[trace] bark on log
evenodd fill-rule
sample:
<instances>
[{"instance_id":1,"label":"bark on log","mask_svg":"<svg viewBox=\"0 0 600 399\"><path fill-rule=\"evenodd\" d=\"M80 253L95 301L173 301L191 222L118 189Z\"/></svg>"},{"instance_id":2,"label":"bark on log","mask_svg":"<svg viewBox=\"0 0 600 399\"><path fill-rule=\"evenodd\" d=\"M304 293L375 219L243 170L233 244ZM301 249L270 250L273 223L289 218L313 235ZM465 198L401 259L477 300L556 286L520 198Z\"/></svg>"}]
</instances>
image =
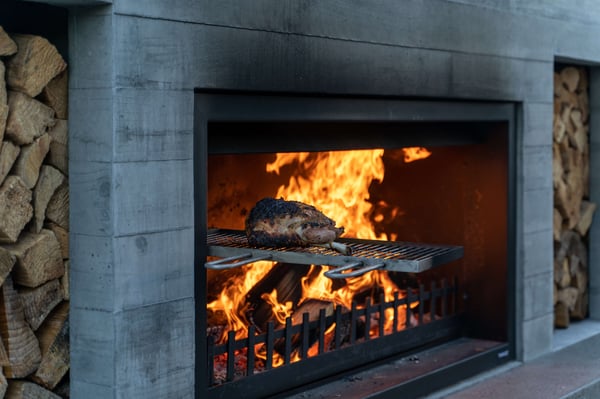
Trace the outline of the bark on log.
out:
<instances>
[{"instance_id":1,"label":"bark on log","mask_svg":"<svg viewBox=\"0 0 600 399\"><path fill-rule=\"evenodd\" d=\"M5 399L61 399L61 397L46 389L34 383L28 381L18 380L11 380L8 384L8 388L6 394Z\"/></svg>"},{"instance_id":2,"label":"bark on log","mask_svg":"<svg viewBox=\"0 0 600 399\"><path fill-rule=\"evenodd\" d=\"M40 365L31 379L49 390L53 390L67 373L70 367L69 346L69 323L68 319L69 301L64 301L54 309L36 333L41 348L42 358Z\"/></svg>"},{"instance_id":3,"label":"bark on log","mask_svg":"<svg viewBox=\"0 0 600 399\"><path fill-rule=\"evenodd\" d=\"M54 109L57 118L62 119L68 119L68 73L66 69L51 80L43 89L39 97L43 103Z\"/></svg>"},{"instance_id":4,"label":"bark on log","mask_svg":"<svg viewBox=\"0 0 600 399\"><path fill-rule=\"evenodd\" d=\"M55 279L35 288L30 288L24 287L17 290L22 302L25 319L33 330L36 331L50 313L63 299L63 292L60 284L59 279Z\"/></svg>"},{"instance_id":5,"label":"bark on log","mask_svg":"<svg viewBox=\"0 0 600 399\"><path fill-rule=\"evenodd\" d=\"M69 231L69 194L68 181L66 181L57 188L50 200L46 209L46 218L52 222Z\"/></svg>"},{"instance_id":6,"label":"bark on log","mask_svg":"<svg viewBox=\"0 0 600 399\"><path fill-rule=\"evenodd\" d=\"M3 247L0 247L0 286L2 285L9 274L12 270L16 262L16 257Z\"/></svg>"},{"instance_id":7,"label":"bark on log","mask_svg":"<svg viewBox=\"0 0 600 399\"><path fill-rule=\"evenodd\" d=\"M32 232L39 233L43 227L46 215L46 208L52 196L58 187L65 182L65 176L57 169L48 165L42 165L40 169L40 175L33 191L33 200L34 216L32 226Z\"/></svg>"},{"instance_id":8,"label":"bark on log","mask_svg":"<svg viewBox=\"0 0 600 399\"><path fill-rule=\"evenodd\" d=\"M24 232L18 242L13 244L6 244L5 248L18 258L12 273L14 280L17 284L32 288L37 287L50 280L60 278L64 273L64 266L58 241L52 231L44 229L38 234Z\"/></svg>"},{"instance_id":9,"label":"bark on log","mask_svg":"<svg viewBox=\"0 0 600 399\"><path fill-rule=\"evenodd\" d=\"M41 354L38 342L33 332L25 320L22 306L18 295L13 286L12 278L9 276L5 281L1 288L0 303L0 331L4 346L6 348L10 364L4 367L5 375L9 378L22 378L34 372L39 366L41 359Z\"/></svg>"},{"instance_id":10,"label":"bark on log","mask_svg":"<svg viewBox=\"0 0 600 399\"><path fill-rule=\"evenodd\" d=\"M45 161L47 164L51 165L60 170L63 174L68 175L68 125L66 120L61 119L57 119L55 125L49 129L48 133L52 139L50 144L50 148Z\"/></svg>"},{"instance_id":11,"label":"bark on log","mask_svg":"<svg viewBox=\"0 0 600 399\"><path fill-rule=\"evenodd\" d=\"M60 279L61 288L63 292L63 297L66 301L70 300L70 287L69 283L70 275L69 268L70 270L70 261L65 259L64 264L64 270L65 270L63 275Z\"/></svg>"},{"instance_id":12,"label":"bark on log","mask_svg":"<svg viewBox=\"0 0 600 399\"><path fill-rule=\"evenodd\" d=\"M20 154L13 168L12 172L23 180L27 188L33 189L38 179L40 171L40 168L49 149L51 139L48 134L44 134L36 139L30 144L22 146Z\"/></svg>"},{"instance_id":13,"label":"bark on log","mask_svg":"<svg viewBox=\"0 0 600 399\"><path fill-rule=\"evenodd\" d=\"M8 382L2 371L1 367L0 369L0 398L5 398L5 394L8 386Z\"/></svg>"},{"instance_id":14,"label":"bark on log","mask_svg":"<svg viewBox=\"0 0 600 399\"><path fill-rule=\"evenodd\" d=\"M5 31L1 25L0 28L0 56L9 56L14 54L18 51L17 45L14 41Z\"/></svg>"},{"instance_id":15,"label":"bark on log","mask_svg":"<svg viewBox=\"0 0 600 399\"><path fill-rule=\"evenodd\" d=\"M4 138L5 128L8 115L8 100L4 77L5 73L5 67L2 61L0 59L0 145Z\"/></svg>"},{"instance_id":16,"label":"bark on log","mask_svg":"<svg viewBox=\"0 0 600 399\"><path fill-rule=\"evenodd\" d=\"M7 141L2 142L2 146L0 149L0 185L2 184L12 168L20 153L20 147L14 144L10 141L6 140Z\"/></svg>"},{"instance_id":17,"label":"bark on log","mask_svg":"<svg viewBox=\"0 0 600 399\"><path fill-rule=\"evenodd\" d=\"M0 219L3 223L0 223L0 243L12 243L16 242L21 232L33 215L33 209L30 203L32 196L32 192L25 185L19 177L11 175L7 177L0 187Z\"/></svg>"},{"instance_id":18,"label":"bark on log","mask_svg":"<svg viewBox=\"0 0 600 399\"><path fill-rule=\"evenodd\" d=\"M5 137L11 139L15 144L22 145L29 144L33 142L35 138L39 137L45 133L47 129L55 124L54 110L37 100L19 92L13 91L8 91L8 103L9 109L6 126Z\"/></svg>"},{"instance_id":19,"label":"bark on log","mask_svg":"<svg viewBox=\"0 0 600 399\"><path fill-rule=\"evenodd\" d=\"M46 39L40 36L27 34L15 34L10 36L16 42L18 49L16 53L8 59L7 66L7 83L10 88L27 94L31 97L36 97L49 82L60 73L66 69L66 63L53 44Z\"/></svg>"},{"instance_id":20,"label":"bark on log","mask_svg":"<svg viewBox=\"0 0 600 399\"><path fill-rule=\"evenodd\" d=\"M579 70L574 67L565 67L560 71L560 75L563 85L568 91L573 92L577 89L579 83L580 77Z\"/></svg>"}]
</instances>

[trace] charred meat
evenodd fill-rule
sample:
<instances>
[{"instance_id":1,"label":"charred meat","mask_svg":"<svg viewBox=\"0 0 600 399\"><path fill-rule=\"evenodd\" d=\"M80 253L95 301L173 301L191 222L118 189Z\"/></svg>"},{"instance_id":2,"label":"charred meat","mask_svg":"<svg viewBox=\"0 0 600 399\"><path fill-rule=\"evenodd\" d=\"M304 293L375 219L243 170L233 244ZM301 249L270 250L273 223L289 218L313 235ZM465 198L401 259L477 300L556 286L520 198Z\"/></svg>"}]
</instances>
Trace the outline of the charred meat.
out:
<instances>
[{"instance_id":1,"label":"charred meat","mask_svg":"<svg viewBox=\"0 0 600 399\"><path fill-rule=\"evenodd\" d=\"M287 201L283 199L263 198L250 210L245 222L245 229L249 244L253 246L282 247L293 247L297 246L304 247L314 245L330 248L347 255L351 253L350 247L334 241L344 232L344 227L336 227L336 222L326 216L313 206L297 201Z\"/></svg>"}]
</instances>

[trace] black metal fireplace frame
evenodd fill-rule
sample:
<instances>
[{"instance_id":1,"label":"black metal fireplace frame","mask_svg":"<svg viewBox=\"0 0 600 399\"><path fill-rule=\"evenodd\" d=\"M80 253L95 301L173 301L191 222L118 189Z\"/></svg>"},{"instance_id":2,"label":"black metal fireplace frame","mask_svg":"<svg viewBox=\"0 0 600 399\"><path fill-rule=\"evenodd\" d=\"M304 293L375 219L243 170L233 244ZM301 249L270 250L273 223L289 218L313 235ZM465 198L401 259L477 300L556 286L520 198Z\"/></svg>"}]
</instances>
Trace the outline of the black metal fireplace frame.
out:
<instances>
[{"instance_id":1,"label":"black metal fireplace frame","mask_svg":"<svg viewBox=\"0 0 600 399\"><path fill-rule=\"evenodd\" d=\"M515 183L518 107L514 103L380 97L322 95L247 92L198 89L195 93L194 128L195 268L203 272L195 273L196 327L196 397L220 397L209 393L206 331L207 327L206 313L201 298L205 298L206 276L203 267L207 257L207 187L208 183L207 164L209 154L299 151L318 151L342 149L395 148L410 146L449 145L478 142L482 124L494 122L506 124L508 133L508 203L507 271L508 293L515 293L516 278L515 219L516 187ZM399 393L422 393L423 385L432 390L515 358L515 315L516 297L507 294L507 342L449 367L444 367L370 397L393 397ZM372 128L367 138L355 127L367 122ZM287 134L282 135L271 130L273 124L286 127ZM275 378L285 371L274 369L269 371ZM239 124L243 124L245 136L240 136ZM398 133L397 124L403 124L402 134ZM340 148L339 137L343 137L344 145ZM264 395L274 395L273 391L267 390ZM223 389L224 396L233 393ZM451 129L456 121L457 130ZM438 128L443 121L443 129Z\"/></svg>"}]
</instances>

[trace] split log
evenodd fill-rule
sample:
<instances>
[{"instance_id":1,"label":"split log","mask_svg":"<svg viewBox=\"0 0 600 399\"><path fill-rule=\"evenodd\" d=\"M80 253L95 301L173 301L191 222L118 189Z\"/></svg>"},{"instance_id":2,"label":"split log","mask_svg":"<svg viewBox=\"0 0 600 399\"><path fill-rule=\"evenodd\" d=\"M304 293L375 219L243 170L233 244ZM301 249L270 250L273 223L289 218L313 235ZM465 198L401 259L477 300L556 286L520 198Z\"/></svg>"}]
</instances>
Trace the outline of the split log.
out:
<instances>
[{"instance_id":1,"label":"split log","mask_svg":"<svg viewBox=\"0 0 600 399\"><path fill-rule=\"evenodd\" d=\"M70 261L65 259L64 264L64 269L65 271L63 275L60 279L61 288L63 292L63 297L66 301L70 300L70 287L69 283L70 275Z\"/></svg>"},{"instance_id":2,"label":"split log","mask_svg":"<svg viewBox=\"0 0 600 399\"><path fill-rule=\"evenodd\" d=\"M5 141L1 143L0 154L0 186L4 180L9 173L18 157L20 153L20 147L14 144L10 141Z\"/></svg>"},{"instance_id":3,"label":"split log","mask_svg":"<svg viewBox=\"0 0 600 399\"><path fill-rule=\"evenodd\" d=\"M580 77L579 69L575 67L564 67L560 72L560 76L563 86L570 92L574 92L577 88L579 83Z\"/></svg>"},{"instance_id":4,"label":"split log","mask_svg":"<svg viewBox=\"0 0 600 399\"><path fill-rule=\"evenodd\" d=\"M64 266L58 241L52 231L43 229L39 234L24 232L17 243L11 244L6 244L5 248L15 256L17 260L12 273L13 278L16 283L23 286L34 288L50 280L60 278L64 273Z\"/></svg>"},{"instance_id":5,"label":"split log","mask_svg":"<svg viewBox=\"0 0 600 399\"><path fill-rule=\"evenodd\" d=\"M36 139L30 144L22 146L20 154L13 168L12 172L23 180L27 188L33 189L38 179L40 171L40 168L49 149L51 139L48 134L44 134Z\"/></svg>"},{"instance_id":6,"label":"split log","mask_svg":"<svg viewBox=\"0 0 600 399\"><path fill-rule=\"evenodd\" d=\"M568 258L565 257L561 262L555 260L554 265L554 280L559 288L565 288L570 286L571 282L571 277L569 269L569 263Z\"/></svg>"},{"instance_id":7,"label":"split log","mask_svg":"<svg viewBox=\"0 0 600 399\"><path fill-rule=\"evenodd\" d=\"M36 288L29 288L25 287L17 289L22 302L25 319L33 330L36 331L50 313L63 299L63 293L62 288L58 279L54 279Z\"/></svg>"},{"instance_id":8,"label":"split log","mask_svg":"<svg viewBox=\"0 0 600 399\"><path fill-rule=\"evenodd\" d=\"M5 71L5 67L2 61L0 59L0 146L4 138L5 127L8 115L8 101L7 92L4 79Z\"/></svg>"},{"instance_id":9,"label":"split log","mask_svg":"<svg viewBox=\"0 0 600 399\"><path fill-rule=\"evenodd\" d=\"M47 222L44 227L52 231L55 235L60 245L62 257L64 260L69 258L69 231L60 226L56 224L51 222Z\"/></svg>"},{"instance_id":10,"label":"split log","mask_svg":"<svg viewBox=\"0 0 600 399\"><path fill-rule=\"evenodd\" d=\"M0 286L1 286L9 274L12 270L16 262L16 257L3 247L0 247Z\"/></svg>"},{"instance_id":11,"label":"split log","mask_svg":"<svg viewBox=\"0 0 600 399\"><path fill-rule=\"evenodd\" d=\"M66 69L55 77L43 88L41 94L37 97L45 104L54 109L57 118L62 119L68 119L68 73Z\"/></svg>"},{"instance_id":12,"label":"split log","mask_svg":"<svg viewBox=\"0 0 600 399\"><path fill-rule=\"evenodd\" d=\"M40 36L27 34L15 34L10 36L16 42L18 49L16 53L7 60L7 83L10 88L27 94L31 97L36 97L49 82L60 73L66 69L66 63L54 45L44 38Z\"/></svg>"},{"instance_id":13,"label":"split log","mask_svg":"<svg viewBox=\"0 0 600 399\"><path fill-rule=\"evenodd\" d=\"M570 313L570 317L575 320L581 320L585 319L588 315L589 299L589 294L586 292L579 294L573 310Z\"/></svg>"},{"instance_id":14,"label":"split log","mask_svg":"<svg viewBox=\"0 0 600 399\"><path fill-rule=\"evenodd\" d=\"M6 125L5 136L11 140L16 144L21 145L29 144L46 132L47 128L55 125L54 110L41 102L25 94L14 91L8 91L8 102L9 110Z\"/></svg>"},{"instance_id":15,"label":"split log","mask_svg":"<svg viewBox=\"0 0 600 399\"><path fill-rule=\"evenodd\" d=\"M557 294L557 302L562 303L566 305L568 310L570 311L574 309L575 305L579 292L577 288L571 287L567 287L565 288L559 288Z\"/></svg>"},{"instance_id":16,"label":"split log","mask_svg":"<svg viewBox=\"0 0 600 399\"><path fill-rule=\"evenodd\" d=\"M40 365L31 379L46 388L52 390L59 384L70 368L69 345L69 323L68 319L69 301L64 301L56 307L36 333L41 348L42 358Z\"/></svg>"},{"instance_id":17,"label":"split log","mask_svg":"<svg viewBox=\"0 0 600 399\"><path fill-rule=\"evenodd\" d=\"M33 332L25 320L22 306L18 295L13 286L12 278L9 276L5 281L0 290L0 334L8 355L9 364L4 367L5 375L9 378L22 378L34 372L38 367L41 361L41 354L38 342Z\"/></svg>"},{"instance_id":18,"label":"split log","mask_svg":"<svg viewBox=\"0 0 600 399\"><path fill-rule=\"evenodd\" d=\"M62 119L57 119L55 125L49 129L48 133L52 139L50 144L50 148L45 161L47 164L51 165L60 170L63 174L68 175L68 130L67 121Z\"/></svg>"},{"instance_id":19,"label":"split log","mask_svg":"<svg viewBox=\"0 0 600 399\"><path fill-rule=\"evenodd\" d=\"M20 233L33 215L33 209L30 203L32 196L32 192L25 185L19 177L11 175L7 177L0 187L0 219L3 223L0 223L0 242L11 243L16 242Z\"/></svg>"},{"instance_id":20,"label":"split log","mask_svg":"<svg viewBox=\"0 0 600 399\"><path fill-rule=\"evenodd\" d=\"M11 380L8 384L8 388L6 394L5 399L61 399L61 397L50 391L34 383L26 381L20 380Z\"/></svg>"},{"instance_id":21,"label":"split log","mask_svg":"<svg viewBox=\"0 0 600 399\"><path fill-rule=\"evenodd\" d=\"M4 30L2 26L0 26L0 56L9 56L15 54L17 51L17 45L14 41Z\"/></svg>"},{"instance_id":22,"label":"split log","mask_svg":"<svg viewBox=\"0 0 600 399\"><path fill-rule=\"evenodd\" d=\"M69 231L69 192L68 181L66 181L57 188L50 200L46 209L46 218L50 221Z\"/></svg>"},{"instance_id":23,"label":"split log","mask_svg":"<svg viewBox=\"0 0 600 399\"><path fill-rule=\"evenodd\" d=\"M5 398L5 394L8 386L8 382L2 371L1 367L0 369L0 398Z\"/></svg>"},{"instance_id":24,"label":"split log","mask_svg":"<svg viewBox=\"0 0 600 399\"><path fill-rule=\"evenodd\" d=\"M593 218L594 213L596 209L596 204L588 201L582 201L580 211L580 218L575 228L581 236L586 236L587 233L591 225Z\"/></svg>"},{"instance_id":25,"label":"split log","mask_svg":"<svg viewBox=\"0 0 600 399\"><path fill-rule=\"evenodd\" d=\"M553 210L553 238L555 242L560 240L562 230L563 220L562 216L559 211L555 208Z\"/></svg>"},{"instance_id":26,"label":"split log","mask_svg":"<svg viewBox=\"0 0 600 399\"><path fill-rule=\"evenodd\" d=\"M43 227L44 222L46 215L46 208L52 196L58 187L65 182L65 176L57 169L48 165L42 165L39 173L40 175L33 191L33 201L34 215L32 227L32 232L39 233Z\"/></svg>"},{"instance_id":27,"label":"split log","mask_svg":"<svg viewBox=\"0 0 600 399\"><path fill-rule=\"evenodd\" d=\"M555 327L562 328L568 328L570 324L570 317L568 308L565 304L561 302L557 302L554 308L554 323Z\"/></svg>"}]
</instances>

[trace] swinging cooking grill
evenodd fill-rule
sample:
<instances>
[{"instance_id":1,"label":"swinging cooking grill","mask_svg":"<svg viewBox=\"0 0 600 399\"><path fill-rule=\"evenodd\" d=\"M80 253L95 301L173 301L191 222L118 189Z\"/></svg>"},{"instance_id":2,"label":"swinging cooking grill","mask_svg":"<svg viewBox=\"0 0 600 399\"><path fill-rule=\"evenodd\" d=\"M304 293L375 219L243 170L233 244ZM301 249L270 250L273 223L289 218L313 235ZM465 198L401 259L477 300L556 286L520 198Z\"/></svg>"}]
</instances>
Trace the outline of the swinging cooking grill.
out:
<instances>
[{"instance_id":1,"label":"swinging cooking grill","mask_svg":"<svg viewBox=\"0 0 600 399\"><path fill-rule=\"evenodd\" d=\"M249 245L244 231L221 229L210 229L207 236L208 255L221 258L217 260L204 263L205 267L211 269L225 269L241 266L261 260L265 260L308 265L321 265L336 266L336 268L324 273L330 278L345 278L359 276L373 270L380 269L391 271L418 273L462 258L464 252L462 246L456 246L421 244L405 242L339 238L338 242L348 245L352 248L352 255L344 255L332 249L317 246L282 248L258 247L254 248Z\"/></svg>"}]
</instances>

